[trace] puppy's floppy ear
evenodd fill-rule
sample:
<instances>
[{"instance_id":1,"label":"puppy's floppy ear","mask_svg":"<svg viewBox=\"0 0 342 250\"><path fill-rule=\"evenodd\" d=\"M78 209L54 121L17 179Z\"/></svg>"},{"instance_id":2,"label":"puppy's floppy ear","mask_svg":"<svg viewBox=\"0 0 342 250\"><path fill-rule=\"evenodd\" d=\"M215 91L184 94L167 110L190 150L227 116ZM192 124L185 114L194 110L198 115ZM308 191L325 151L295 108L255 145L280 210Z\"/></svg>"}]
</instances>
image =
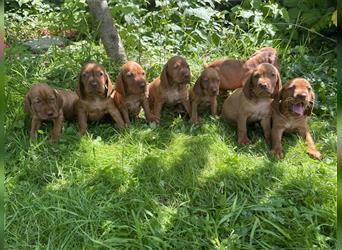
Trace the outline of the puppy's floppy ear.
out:
<instances>
[{"instance_id":1,"label":"puppy's floppy ear","mask_svg":"<svg viewBox=\"0 0 342 250\"><path fill-rule=\"evenodd\" d=\"M161 84L164 86L169 86L170 84L168 77L168 72L167 67L168 69L168 63L166 63L163 68L162 73L161 71L160 81L161 79Z\"/></svg>"},{"instance_id":2,"label":"puppy's floppy ear","mask_svg":"<svg viewBox=\"0 0 342 250\"><path fill-rule=\"evenodd\" d=\"M78 80L77 90L76 91L80 98L84 98L85 94L84 96L84 85L82 79L82 75L83 69L82 69L79 75Z\"/></svg>"},{"instance_id":3,"label":"puppy's floppy ear","mask_svg":"<svg viewBox=\"0 0 342 250\"><path fill-rule=\"evenodd\" d=\"M196 82L193 88L193 92L194 91L196 95L200 95L202 94L202 90L201 77L199 77Z\"/></svg>"},{"instance_id":4,"label":"puppy's floppy ear","mask_svg":"<svg viewBox=\"0 0 342 250\"><path fill-rule=\"evenodd\" d=\"M123 96L127 95L126 94L125 83L123 78L123 74L121 71L118 76L117 76L115 88L116 91Z\"/></svg>"},{"instance_id":5,"label":"puppy's floppy ear","mask_svg":"<svg viewBox=\"0 0 342 250\"><path fill-rule=\"evenodd\" d=\"M243 86L243 92L248 99L250 99L254 97L255 96L253 92L253 71L249 71L247 77L247 78L244 83Z\"/></svg>"},{"instance_id":6,"label":"puppy's floppy ear","mask_svg":"<svg viewBox=\"0 0 342 250\"><path fill-rule=\"evenodd\" d=\"M279 95L280 91L282 88L282 83L279 71L277 70L276 69L277 75L277 80L276 85L273 92L272 97L275 98Z\"/></svg>"},{"instance_id":7,"label":"puppy's floppy ear","mask_svg":"<svg viewBox=\"0 0 342 250\"><path fill-rule=\"evenodd\" d=\"M271 105L274 109L275 110L279 113L280 113L280 105L283 99L283 92L286 90L283 88L281 88L279 92L275 97L274 95L274 100L273 100Z\"/></svg>"},{"instance_id":8,"label":"puppy's floppy ear","mask_svg":"<svg viewBox=\"0 0 342 250\"><path fill-rule=\"evenodd\" d=\"M57 104L60 110L61 109L63 108L63 99L61 95L58 91L59 90L54 89L54 93L57 101Z\"/></svg>"},{"instance_id":9,"label":"puppy's floppy ear","mask_svg":"<svg viewBox=\"0 0 342 250\"><path fill-rule=\"evenodd\" d=\"M25 96L24 107L25 112L31 114L32 112L31 101L31 97L29 93Z\"/></svg>"},{"instance_id":10,"label":"puppy's floppy ear","mask_svg":"<svg viewBox=\"0 0 342 250\"><path fill-rule=\"evenodd\" d=\"M110 78L108 73L104 70L105 75L106 77L106 81L105 85L107 92L107 94L106 94L108 98L110 96L113 90L113 85Z\"/></svg>"},{"instance_id":11,"label":"puppy's floppy ear","mask_svg":"<svg viewBox=\"0 0 342 250\"><path fill-rule=\"evenodd\" d=\"M305 109L304 111L304 115L309 116L310 116L313 110L315 101L315 95L312 89L309 93L310 93L310 98L309 103Z\"/></svg>"}]
</instances>

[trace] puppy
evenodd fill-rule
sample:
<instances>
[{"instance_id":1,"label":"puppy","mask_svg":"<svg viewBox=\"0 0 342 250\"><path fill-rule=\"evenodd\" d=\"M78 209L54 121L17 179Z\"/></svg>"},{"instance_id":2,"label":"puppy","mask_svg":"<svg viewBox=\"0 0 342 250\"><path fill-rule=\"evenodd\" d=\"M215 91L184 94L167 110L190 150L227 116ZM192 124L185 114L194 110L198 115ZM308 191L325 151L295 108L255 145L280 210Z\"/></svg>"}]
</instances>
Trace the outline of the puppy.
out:
<instances>
[{"instance_id":1,"label":"puppy","mask_svg":"<svg viewBox=\"0 0 342 250\"><path fill-rule=\"evenodd\" d=\"M315 159L321 159L321 153L316 148L308 127L308 118L312 112L315 100L315 95L309 82L302 78L296 78L289 81L287 85L283 87L279 95L279 98L275 99L272 104L272 153L278 158L283 158L283 149L281 143L283 132L298 132L301 137L305 140L308 148L308 154Z\"/></svg>"},{"instance_id":2,"label":"puppy","mask_svg":"<svg viewBox=\"0 0 342 250\"><path fill-rule=\"evenodd\" d=\"M265 63L269 63L275 66L279 70L279 60L275 49L270 47L265 47L255 52L249 59L245 60L236 60L232 59L224 60L217 60L208 66L214 68L218 71L220 78L220 91L233 90L242 87L243 83L247 80L250 71L255 69L258 64Z\"/></svg>"},{"instance_id":3,"label":"puppy","mask_svg":"<svg viewBox=\"0 0 342 250\"><path fill-rule=\"evenodd\" d=\"M179 56L175 56L168 60L163 69L161 75L152 82L148 87L148 98L151 111L155 118L157 122L160 122L160 116L163 105L174 106L180 103L183 105L188 115L190 116L190 105L187 84L189 84L191 80L191 74L190 69L188 64L184 58Z\"/></svg>"},{"instance_id":4,"label":"puppy","mask_svg":"<svg viewBox=\"0 0 342 250\"><path fill-rule=\"evenodd\" d=\"M272 64L266 63L258 65L249 77L243 87L236 90L226 99L223 105L223 110L222 114L228 121L237 126L238 142L240 144L249 144L250 142L247 135L247 123L259 121L263 129L265 138L267 143L271 144L271 103L273 99L279 92L282 85L280 76L278 70Z\"/></svg>"},{"instance_id":5,"label":"puppy","mask_svg":"<svg viewBox=\"0 0 342 250\"><path fill-rule=\"evenodd\" d=\"M77 94L73 91L59 90L54 89L44 83L33 85L27 94L25 98L25 110L32 118L31 129L30 133L31 139L35 139L37 136L37 131L41 125L42 121L49 120L53 121L53 128L51 136L51 140L54 142L58 141L60 137L64 119L73 119L75 116L75 103L77 102L78 98Z\"/></svg>"},{"instance_id":6,"label":"puppy","mask_svg":"<svg viewBox=\"0 0 342 250\"><path fill-rule=\"evenodd\" d=\"M211 68L205 68L202 72L200 76L193 87L192 87L190 91L191 113L191 122L194 124L198 123L199 119L198 114L198 110L201 111L210 106L211 108L211 112L212 116L216 117L217 113L217 95L219 94L219 90L220 78L218 73L215 69Z\"/></svg>"},{"instance_id":7,"label":"puppy","mask_svg":"<svg viewBox=\"0 0 342 250\"><path fill-rule=\"evenodd\" d=\"M148 122L154 121L153 117L151 114L149 106L147 97L146 84L146 78L145 73L143 69L137 62L130 61L123 65L121 70L118 76L116 81L115 90L112 95L115 104L119 109L126 125L130 125L130 117L135 118L140 112L142 106L144 111L146 120Z\"/></svg>"},{"instance_id":8,"label":"puppy","mask_svg":"<svg viewBox=\"0 0 342 250\"><path fill-rule=\"evenodd\" d=\"M113 99L110 97L112 93L113 89L112 83L107 73L103 67L98 64L94 62L87 62L81 69L79 76L78 84L78 88L77 92L79 96L79 100L76 104L77 115L79 123L80 131L81 136L86 132L87 128L87 121L97 121L102 119L106 114L110 114L110 115L116 123L117 127L122 128L124 127L124 122L118 109L115 105Z\"/></svg>"}]
</instances>

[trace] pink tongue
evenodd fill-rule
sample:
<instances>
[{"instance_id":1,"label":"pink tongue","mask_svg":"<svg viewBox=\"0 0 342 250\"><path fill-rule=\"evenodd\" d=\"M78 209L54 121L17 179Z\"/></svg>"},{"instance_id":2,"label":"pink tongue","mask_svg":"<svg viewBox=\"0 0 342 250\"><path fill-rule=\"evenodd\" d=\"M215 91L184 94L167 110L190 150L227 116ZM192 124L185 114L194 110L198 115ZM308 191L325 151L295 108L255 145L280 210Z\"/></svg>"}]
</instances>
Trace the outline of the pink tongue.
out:
<instances>
[{"instance_id":1,"label":"pink tongue","mask_svg":"<svg viewBox=\"0 0 342 250\"><path fill-rule=\"evenodd\" d=\"M292 106L292 108L293 112L297 113L299 115L303 116L304 112L304 106L301 104L296 104Z\"/></svg>"}]
</instances>

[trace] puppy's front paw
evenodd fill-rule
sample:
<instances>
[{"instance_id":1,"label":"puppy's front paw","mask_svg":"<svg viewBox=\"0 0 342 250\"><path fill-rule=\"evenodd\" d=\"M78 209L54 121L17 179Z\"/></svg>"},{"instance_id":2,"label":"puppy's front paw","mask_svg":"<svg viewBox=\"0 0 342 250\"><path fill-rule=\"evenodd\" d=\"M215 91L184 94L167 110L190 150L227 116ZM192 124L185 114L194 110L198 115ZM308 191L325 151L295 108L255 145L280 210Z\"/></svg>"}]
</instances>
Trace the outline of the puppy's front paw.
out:
<instances>
[{"instance_id":1,"label":"puppy's front paw","mask_svg":"<svg viewBox=\"0 0 342 250\"><path fill-rule=\"evenodd\" d=\"M52 136L50 140L52 144L53 143L58 143L59 139L59 136Z\"/></svg>"},{"instance_id":2,"label":"puppy's front paw","mask_svg":"<svg viewBox=\"0 0 342 250\"><path fill-rule=\"evenodd\" d=\"M321 160L322 157L320 152L319 151L314 149L310 149L309 151L308 149L308 154L313 158L319 160Z\"/></svg>"},{"instance_id":3,"label":"puppy's front paw","mask_svg":"<svg viewBox=\"0 0 342 250\"><path fill-rule=\"evenodd\" d=\"M154 123L152 122L159 123L159 121L158 117L152 114L151 114L148 119L147 119L149 123Z\"/></svg>"},{"instance_id":4,"label":"puppy's front paw","mask_svg":"<svg viewBox=\"0 0 342 250\"><path fill-rule=\"evenodd\" d=\"M282 148L275 148L273 149L272 150L272 154L278 159L282 159L284 156Z\"/></svg>"},{"instance_id":5,"label":"puppy's front paw","mask_svg":"<svg viewBox=\"0 0 342 250\"><path fill-rule=\"evenodd\" d=\"M191 120L191 122L193 125L198 124L199 121L200 120L194 117L192 117Z\"/></svg>"},{"instance_id":6,"label":"puppy's front paw","mask_svg":"<svg viewBox=\"0 0 342 250\"><path fill-rule=\"evenodd\" d=\"M238 143L244 145L250 144L251 142L247 137L243 137L238 139Z\"/></svg>"}]
</instances>

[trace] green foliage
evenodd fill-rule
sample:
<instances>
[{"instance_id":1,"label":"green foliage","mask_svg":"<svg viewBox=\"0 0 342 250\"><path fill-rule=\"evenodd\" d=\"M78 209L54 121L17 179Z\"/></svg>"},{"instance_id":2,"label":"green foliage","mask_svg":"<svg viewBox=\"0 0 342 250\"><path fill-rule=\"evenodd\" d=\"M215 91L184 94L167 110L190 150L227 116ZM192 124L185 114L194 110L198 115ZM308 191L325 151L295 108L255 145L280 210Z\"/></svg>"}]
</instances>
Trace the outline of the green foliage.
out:
<instances>
[{"instance_id":1,"label":"green foliage","mask_svg":"<svg viewBox=\"0 0 342 250\"><path fill-rule=\"evenodd\" d=\"M65 0L60 8L58 12L52 12L47 15L45 15L42 21L44 23L53 31L58 31L65 30L74 29L78 31L78 36L83 35L89 35L91 26L89 23L90 16L86 8L87 5L85 0L73 1L75 0Z\"/></svg>"},{"instance_id":2,"label":"green foliage","mask_svg":"<svg viewBox=\"0 0 342 250\"><path fill-rule=\"evenodd\" d=\"M243 5L238 5L233 8L230 17L242 27L252 33L257 32L257 33L261 32L262 37L272 37L276 35L276 33L281 33L281 39L298 41L305 39L314 32L320 32L328 34L336 34L336 30L332 27L333 21L333 13L336 8L336 1L331 3L328 1L317 0L313 1L307 1L285 0L280 3L272 1L266 1L257 0L253 1L244 1Z\"/></svg>"},{"instance_id":3,"label":"green foliage","mask_svg":"<svg viewBox=\"0 0 342 250\"><path fill-rule=\"evenodd\" d=\"M294 23L298 20L300 24L316 31L321 31L331 26L332 24L332 17L331 19L333 13L336 8L336 1L330 1L314 0L305 0L301 1L291 0L284 0L283 5L288 8L288 10L290 21Z\"/></svg>"}]
</instances>

